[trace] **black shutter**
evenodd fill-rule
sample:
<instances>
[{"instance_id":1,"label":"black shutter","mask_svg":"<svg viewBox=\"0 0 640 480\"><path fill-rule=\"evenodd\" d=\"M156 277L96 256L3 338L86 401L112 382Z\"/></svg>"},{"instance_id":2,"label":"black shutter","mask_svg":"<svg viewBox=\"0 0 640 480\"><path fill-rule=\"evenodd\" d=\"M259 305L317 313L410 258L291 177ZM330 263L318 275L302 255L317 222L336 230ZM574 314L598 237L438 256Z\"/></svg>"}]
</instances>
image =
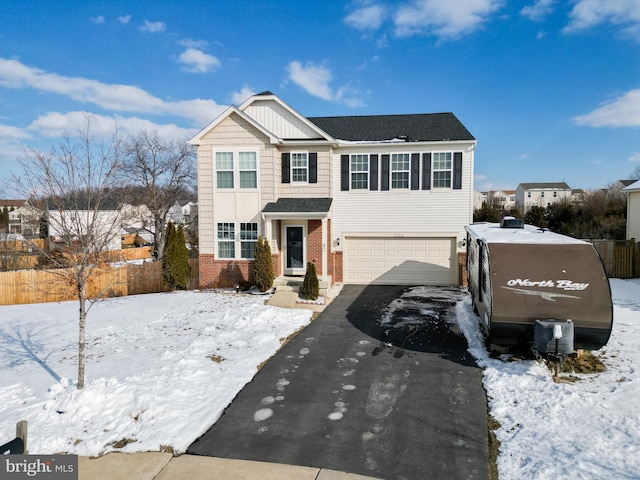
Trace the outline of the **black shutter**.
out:
<instances>
[{"instance_id":1,"label":"black shutter","mask_svg":"<svg viewBox=\"0 0 640 480\"><path fill-rule=\"evenodd\" d=\"M282 153L281 157L282 183L290 183L290 153Z\"/></svg>"},{"instance_id":2,"label":"black shutter","mask_svg":"<svg viewBox=\"0 0 640 480\"><path fill-rule=\"evenodd\" d=\"M430 190L431 186L430 179L431 181L431 153L423 153L422 158L423 165L422 180L422 190Z\"/></svg>"},{"instance_id":3,"label":"black shutter","mask_svg":"<svg viewBox=\"0 0 640 480\"><path fill-rule=\"evenodd\" d=\"M349 191L350 187L349 176L349 155L341 155L341 191Z\"/></svg>"},{"instance_id":4,"label":"black shutter","mask_svg":"<svg viewBox=\"0 0 640 480\"><path fill-rule=\"evenodd\" d=\"M378 154L372 154L369 158L370 180L370 184L369 189L372 191L378 191Z\"/></svg>"},{"instance_id":5,"label":"black shutter","mask_svg":"<svg viewBox=\"0 0 640 480\"><path fill-rule=\"evenodd\" d=\"M390 154L383 154L381 157L382 161L381 172L381 190L385 191L389 189L389 183L390 161Z\"/></svg>"},{"instance_id":6,"label":"black shutter","mask_svg":"<svg viewBox=\"0 0 640 480\"><path fill-rule=\"evenodd\" d=\"M462 189L462 152L454 152L454 158L453 181L453 189Z\"/></svg>"},{"instance_id":7,"label":"black shutter","mask_svg":"<svg viewBox=\"0 0 640 480\"><path fill-rule=\"evenodd\" d=\"M309 183L317 183L317 153L309 153Z\"/></svg>"},{"instance_id":8,"label":"black shutter","mask_svg":"<svg viewBox=\"0 0 640 480\"><path fill-rule=\"evenodd\" d=\"M419 173L420 167L420 153L412 153L411 156L410 179L410 186L411 190L418 190L420 181Z\"/></svg>"}]
</instances>

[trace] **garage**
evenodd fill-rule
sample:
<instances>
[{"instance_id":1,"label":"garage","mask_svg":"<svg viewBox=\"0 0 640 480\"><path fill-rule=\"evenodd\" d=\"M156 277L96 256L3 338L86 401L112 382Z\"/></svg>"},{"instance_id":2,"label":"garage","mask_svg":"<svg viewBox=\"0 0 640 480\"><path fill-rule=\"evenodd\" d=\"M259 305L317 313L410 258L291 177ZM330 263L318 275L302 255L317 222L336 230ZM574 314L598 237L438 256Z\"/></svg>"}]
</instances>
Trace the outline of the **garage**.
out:
<instances>
[{"instance_id":1,"label":"garage","mask_svg":"<svg viewBox=\"0 0 640 480\"><path fill-rule=\"evenodd\" d=\"M344 282L350 284L423 285L457 285L455 238L370 236L345 236L344 261Z\"/></svg>"}]
</instances>

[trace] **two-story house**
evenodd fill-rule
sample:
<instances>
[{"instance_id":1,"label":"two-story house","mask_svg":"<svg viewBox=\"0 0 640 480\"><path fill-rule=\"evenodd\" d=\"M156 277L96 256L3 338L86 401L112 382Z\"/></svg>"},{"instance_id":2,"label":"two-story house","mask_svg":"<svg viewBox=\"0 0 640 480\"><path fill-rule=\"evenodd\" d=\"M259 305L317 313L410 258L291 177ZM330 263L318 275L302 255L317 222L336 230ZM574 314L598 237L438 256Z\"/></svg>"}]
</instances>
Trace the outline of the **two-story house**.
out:
<instances>
[{"instance_id":1,"label":"two-story house","mask_svg":"<svg viewBox=\"0 0 640 480\"><path fill-rule=\"evenodd\" d=\"M523 183L519 184L516 190L516 204L524 213L534 206L542 207L546 207L554 203L561 201L572 201L572 189L564 182L545 182L541 183Z\"/></svg>"},{"instance_id":2,"label":"two-story house","mask_svg":"<svg viewBox=\"0 0 640 480\"><path fill-rule=\"evenodd\" d=\"M252 97L239 107L232 106L190 140L197 147L200 273L201 286L216 285L221 277L233 281L250 280L256 241L260 235L270 241L275 275L304 275L307 262L313 262L320 277L327 282L442 285L459 283L458 250L462 251L465 237L464 226L471 222L473 210L472 178L476 140L452 113L306 118L269 91Z\"/></svg>"}]
</instances>

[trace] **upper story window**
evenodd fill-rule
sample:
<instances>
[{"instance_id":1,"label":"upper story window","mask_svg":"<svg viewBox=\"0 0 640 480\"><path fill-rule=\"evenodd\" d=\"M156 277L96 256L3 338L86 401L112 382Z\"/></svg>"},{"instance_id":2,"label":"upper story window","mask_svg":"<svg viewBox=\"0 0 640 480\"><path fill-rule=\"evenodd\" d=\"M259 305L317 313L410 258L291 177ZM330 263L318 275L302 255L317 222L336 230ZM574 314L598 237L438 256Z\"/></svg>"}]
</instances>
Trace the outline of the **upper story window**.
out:
<instances>
[{"instance_id":1,"label":"upper story window","mask_svg":"<svg viewBox=\"0 0 640 480\"><path fill-rule=\"evenodd\" d=\"M292 182L307 182L308 178L308 154L305 152L299 152L295 153L291 153L291 176Z\"/></svg>"},{"instance_id":2,"label":"upper story window","mask_svg":"<svg viewBox=\"0 0 640 480\"><path fill-rule=\"evenodd\" d=\"M553 197L556 198L557 198L557 191L554 191L553 193Z\"/></svg>"},{"instance_id":3,"label":"upper story window","mask_svg":"<svg viewBox=\"0 0 640 480\"><path fill-rule=\"evenodd\" d=\"M217 188L227 188L231 189L234 188L234 167L233 152L216 152L215 155L216 177L216 184Z\"/></svg>"},{"instance_id":4,"label":"upper story window","mask_svg":"<svg viewBox=\"0 0 640 480\"><path fill-rule=\"evenodd\" d=\"M257 153L254 151L239 151L239 182L240 188L250 188L254 189L257 188Z\"/></svg>"},{"instance_id":5,"label":"upper story window","mask_svg":"<svg viewBox=\"0 0 640 480\"><path fill-rule=\"evenodd\" d=\"M369 188L369 155L365 154L356 154L350 156L351 186L351 190L360 190Z\"/></svg>"},{"instance_id":6,"label":"upper story window","mask_svg":"<svg viewBox=\"0 0 640 480\"><path fill-rule=\"evenodd\" d=\"M452 170L452 152L435 152L433 155L432 172L433 170L433 188L451 188Z\"/></svg>"},{"instance_id":7,"label":"upper story window","mask_svg":"<svg viewBox=\"0 0 640 480\"><path fill-rule=\"evenodd\" d=\"M396 189L409 189L410 160L410 156L407 152L406 154L391 154L391 188Z\"/></svg>"},{"instance_id":8,"label":"upper story window","mask_svg":"<svg viewBox=\"0 0 640 480\"><path fill-rule=\"evenodd\" d=\"M541 197L544 198L545 195L543 194L546 192L542 191L541 193Z\"/></svg>"},{"instance_id":9,"label":"upper story window","mask_svg":"<svg viewBox=\"0 0 640 480\"><path fill-rule=\"evenodd\" d=\"M216 181L216 189L232 189L236 188L245 189L256 189L258 185L258 155L257 151L232 149L221 151L216 151L214 156Z\"/></svg>"}]
</instances>

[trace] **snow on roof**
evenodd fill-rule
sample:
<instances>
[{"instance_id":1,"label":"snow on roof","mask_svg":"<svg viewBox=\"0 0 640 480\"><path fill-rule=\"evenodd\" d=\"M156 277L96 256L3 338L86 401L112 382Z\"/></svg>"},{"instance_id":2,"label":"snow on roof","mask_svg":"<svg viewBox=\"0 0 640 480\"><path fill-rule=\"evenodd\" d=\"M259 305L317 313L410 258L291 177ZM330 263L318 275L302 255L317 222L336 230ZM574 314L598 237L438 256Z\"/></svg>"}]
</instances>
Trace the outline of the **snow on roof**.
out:
<instances>
[{"instance_id":1,"label":"snow on roof","mask_svg":"<svg viewBox=\"0 0 640 480\"><path fill-rule=\"evenodd\" d=\"M585 241L559 234L531 225L524 225L524 228L501 228L500 223L476 223L465 227L471 234L481 239L487 243L506 243L529 244L585 244Z\"/></svg>"}]
</instances>

